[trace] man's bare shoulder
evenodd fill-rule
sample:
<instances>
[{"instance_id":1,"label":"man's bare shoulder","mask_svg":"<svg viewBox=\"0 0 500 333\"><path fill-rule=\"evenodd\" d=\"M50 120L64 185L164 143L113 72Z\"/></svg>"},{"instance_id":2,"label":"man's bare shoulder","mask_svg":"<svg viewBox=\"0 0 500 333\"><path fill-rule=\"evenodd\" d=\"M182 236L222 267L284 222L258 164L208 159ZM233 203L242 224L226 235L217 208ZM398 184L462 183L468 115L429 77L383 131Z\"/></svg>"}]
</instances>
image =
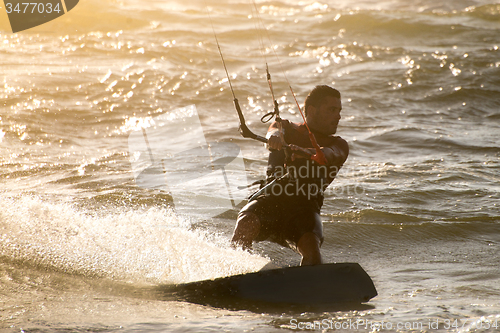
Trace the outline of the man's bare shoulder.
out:
<instances>
[{"instance_id":1,"label":"man's bare shoulder","mask_svg":"<svg viewBox=\"0 0 500 333\"><path fill-rule=\"evenodd\" d=\"M341 165L342 164L346 161L349 154L349 147L348 142L339 136L332 136L332 143L330 147L333 151L336 157L337 161L341 161Z\"/></svg>"},{"instance_id":2,"label":"man's bare shoulder","mask_svg":"<svg viewBox=\"0 0 500 333\"><path fill-rule=\"evenodd\" d=\"M333 144L342 149L347 151L348 153L349 149L349 146L347 141L346 140L339 136L332 136L333 140Z\"/></svg>"}]
</instances>

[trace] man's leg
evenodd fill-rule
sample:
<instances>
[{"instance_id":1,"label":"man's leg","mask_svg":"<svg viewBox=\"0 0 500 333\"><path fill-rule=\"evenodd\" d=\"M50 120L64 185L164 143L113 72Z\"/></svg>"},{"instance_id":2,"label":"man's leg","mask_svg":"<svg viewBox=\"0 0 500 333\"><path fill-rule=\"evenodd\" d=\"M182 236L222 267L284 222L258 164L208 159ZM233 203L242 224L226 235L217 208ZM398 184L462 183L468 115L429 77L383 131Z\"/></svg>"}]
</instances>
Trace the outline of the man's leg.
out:
<instances>
[{"instance_id":1,"label":"man's leg","mask_svg":"<svg viewBox=\"0 0 500 333\"><path fill-rule=\"evenodd\" d=\"M320 252L320 248L321 242L319 238L315 233L311 232L307 232L300 238L297 244L297 248L298 252L302 255L301 266L310 265L317 265L322 263L321 253Z\"/></svg>"},{"instance_id":2,"label":"man's leg","mask_svg":"<svg viewBox=\"0 0 500 333\"><path fill-rule=\"evenodd\" d=\"M245 249L251 249L253 240L258 236L260 229L260 223L259 219L255 213L249 212L242 212L239 216L237 222L233 235L231 242L236 245L241 246Z\"/></svg>"}]
</instances>

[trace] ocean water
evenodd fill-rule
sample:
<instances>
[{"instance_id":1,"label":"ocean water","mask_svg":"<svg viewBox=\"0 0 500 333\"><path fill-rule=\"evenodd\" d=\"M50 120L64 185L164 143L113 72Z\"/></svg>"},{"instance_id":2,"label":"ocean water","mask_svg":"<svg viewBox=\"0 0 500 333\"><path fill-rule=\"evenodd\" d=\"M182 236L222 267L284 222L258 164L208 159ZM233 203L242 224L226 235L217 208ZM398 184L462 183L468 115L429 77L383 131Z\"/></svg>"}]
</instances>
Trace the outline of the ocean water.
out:
<instances>
[{"instance_id":1,"label":"ocean water","mask_svg":"<svg viewBox=\"0 0 500 333\"><path fill-rule=\"evenodd\" d=\"M500 38L500 2L487 0L431 1L375 0L356 1L183 1L85 0L59 19L13 35L2 6L0 15L0 330L8 332L138 332L263 332L310 331L491 332L500 327ZM162 182L154 168L149 169L159 153L174 159L180 147L211 143L243 163L232 171L243 184L263 178L267 152L260 143L240 137L233 100L214 37L215 29L235 92L251 129L263 135L268 125L258 120L273 107L266 76L267 61L283 119L301 121L288 85L292 86L300 104L313 86L327 83L342 92L343 109L338 134L350 143L350 157L328 190L322 213L325 236L322 252L326 262L358 262L368 272L380 293L363 308L321 311L278 307L273 311L230 310L166 299L155 287L260 270L269 263L285 266L299 265L300 256L272 243L259 243L251 254L228 246L238 206L232 210L223 196L203 187L208 181L175 188L172 181ZM197 111L192 123L159 125L180 109ZM207 163L202 155L195 153L180 156L196 170ZM147 160L146 146L155 150Z\"/></svg>"}]
</instances>

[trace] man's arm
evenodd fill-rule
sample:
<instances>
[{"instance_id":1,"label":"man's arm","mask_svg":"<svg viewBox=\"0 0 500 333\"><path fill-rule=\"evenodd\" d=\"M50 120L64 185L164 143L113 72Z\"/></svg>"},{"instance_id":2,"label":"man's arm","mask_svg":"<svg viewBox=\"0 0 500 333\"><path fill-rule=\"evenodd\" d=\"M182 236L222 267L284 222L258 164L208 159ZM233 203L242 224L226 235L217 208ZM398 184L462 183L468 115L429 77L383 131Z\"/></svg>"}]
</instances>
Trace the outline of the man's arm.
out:
<instances>
[{"instance_id":1,"label":"man's arm","mask_svg":"<svg viewBox=\"0 0 500 333\"><path fill-rule=\"evenodd\" d=\"M338 166L343 165L348 156L349 152L349 148L348 144L343 138L337 137L333 145L324 147L320 147L324 154L327 161L327 166ZM312 155L316 153L316 150L313 148L303 148L296 145L290 144L289 146L292 152L298 152L300 151L304 152L308 152ZM300 155L296 153L292 154L292 160L296 158L305 158L304 155Z\"/></svg>"},{"instance_id":2,"label":"man's arm","mask_svg":"<svg viewBox=\"0 0 500 333\"><path fill-rule=\"evenodd\" d=\"M278 126L276 122L273 122L270 126L266 135L266 139L268 140L266 145L269 150L281 150L283 143L281 137L284 136L284 129L281 130L281 134Z\"/></svg>"},{"instance_id":3,"label":"man's arm","mask_svg":"<svg viewBox=\"0 0 500 333\"><path fill-rule=\"evenodd\" d=\"M321 147L322 150L327 160L328 166L339 165L343 165L347 158L349 153L349 148L348 144L343 138L337 137L334 144L330 146L326 147Z\"/></svg>"},{"instance_id":4,"label":"man's arm","mask_svg":"<svg viewBox=\"0 0 500 333\"><path fill-rule=\"evenodd\" d=\"M342 165L348 157L349 151L348 143L343 139L339 137L335 137L335 141L332 145L324 147L320 147L324 154L329 166ZM279 150L283 147L279 129L277 123L273 122L270 126L266 135L267 140L268 138L267 147L268 149ZM316 150L313 148L304 148L290 143L288 146L292 151L297 153L292 155L292 159L299 158L307 158L312 155L316 154ZM282 133L284 136L284 128L282 128Z\"/></svg>"}]
</instances>

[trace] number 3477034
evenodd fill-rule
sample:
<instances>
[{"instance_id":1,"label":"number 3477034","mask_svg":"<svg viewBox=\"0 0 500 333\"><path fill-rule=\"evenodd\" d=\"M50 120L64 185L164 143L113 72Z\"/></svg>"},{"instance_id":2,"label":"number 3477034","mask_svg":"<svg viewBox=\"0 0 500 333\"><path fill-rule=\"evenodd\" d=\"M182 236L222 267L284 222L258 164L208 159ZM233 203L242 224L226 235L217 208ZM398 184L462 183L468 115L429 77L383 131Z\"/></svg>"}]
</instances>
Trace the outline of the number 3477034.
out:
<instances>
[{"instance_id":1,"label":"number 3477034","mask_svg":"<svg viewBox=\"0 0 500 333\"><path fill-rule=\"evenodd\" d=\"M444 329L453 329L464 328L468 323L470 328L481 329L487 329L485 330L494 329L498 329L500 325L498 320L493 321L489 319L483 317L474 321L469 319L465 319L457 320L459 319L451 320L448 319L444 320Z\"/></svg>"},{"instance_id":2,"label":"number 3477034","mask_svg":"<svg viewBox=\"0 0 500 333\"><path fill-rule=\"evenodd\" d=\"M32 14L38 13L39 14L47 13L48 14L55 12L55 13L59 13L64 10L60 7L60 3L53 4L49 2L48 3L40 2L32 2L20 3L18 2L14 4L7 2L5 4L7 13Z\"/></svg>"}]
</instances>

